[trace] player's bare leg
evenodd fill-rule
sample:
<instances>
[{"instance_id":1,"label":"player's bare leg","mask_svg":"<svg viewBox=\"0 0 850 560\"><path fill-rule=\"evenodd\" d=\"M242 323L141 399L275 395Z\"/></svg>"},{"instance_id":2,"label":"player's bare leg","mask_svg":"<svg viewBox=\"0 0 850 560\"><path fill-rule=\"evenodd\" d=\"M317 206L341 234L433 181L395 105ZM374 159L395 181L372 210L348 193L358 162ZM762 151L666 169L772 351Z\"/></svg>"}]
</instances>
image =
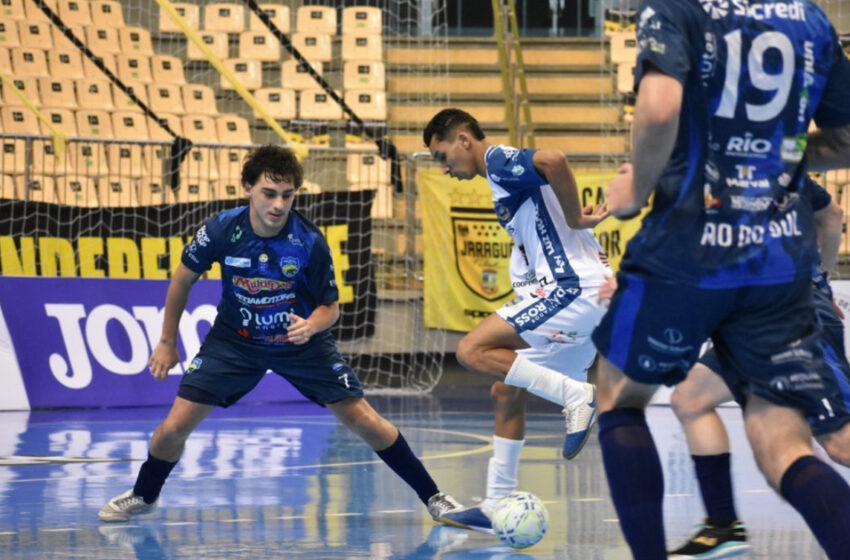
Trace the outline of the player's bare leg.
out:
<instances>
[{"instance_id":1,"label":"player's bare leg","mask_svg":"<svg viewBox=\"0 0 850 560\"><path fill-rule=\"evenodd\" d=\"M175 399L171 409L165 420L156 428L150 443L150 454L165 461L174 462L178 461L182 455L185 446L185 442L189 436L206 416L213 410L214 406L192 402L178 396Z\"/></svg>"},{"instance_id":2,"label":"player's bare leg","mask_svg":"<svg viewBox=\"0 0 850 560\"><path fill-rule=\"evenodd\" d=\"M847 423L839 430L830 434L821 435L816 437L817 441L824 449L832 460L846 467L850 467L850 423Z\"/></svg>"},{"instance_id":3,"label":"player's bare leg","mask_svg":"<svg viewBox=\"0 0 850 560\"><path fill-rule=\"evenodd\" d=\"M729 440L724 426L716 411L716 407L733 399L731 392L720 377L707 367L698 363L689 372L687 378L676 386L671 396L671 405L684 430L691 455L715 455L729 452Z\"/></svg>"}]
</instances>

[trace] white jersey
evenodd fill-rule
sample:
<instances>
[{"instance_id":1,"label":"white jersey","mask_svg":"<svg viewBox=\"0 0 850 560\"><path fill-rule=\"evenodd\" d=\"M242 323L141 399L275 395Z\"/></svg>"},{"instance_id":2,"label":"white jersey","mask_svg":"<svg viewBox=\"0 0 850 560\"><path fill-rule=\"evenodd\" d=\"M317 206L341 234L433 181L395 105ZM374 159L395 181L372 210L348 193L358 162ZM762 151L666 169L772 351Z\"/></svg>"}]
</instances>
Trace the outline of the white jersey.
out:
<instances>
[{"instance_id":1,"label":"white jersey","mask_svg":"<svg viewBox=\"0 0 850 560\"><path fill-rule=\"evenodd\" d=\"M601 286L612 273L605 253L590 229L575 230L567 225L561 206L552 188L533 166L533 150L520 150L506 146L490 146L485 153L487 178L491 188L497 217L514 240L511 258L510 273L514 291L519 295L535 292L541 295L550 291L556 286L567 288L589 288Z\"/></svg>"}]
</instances>

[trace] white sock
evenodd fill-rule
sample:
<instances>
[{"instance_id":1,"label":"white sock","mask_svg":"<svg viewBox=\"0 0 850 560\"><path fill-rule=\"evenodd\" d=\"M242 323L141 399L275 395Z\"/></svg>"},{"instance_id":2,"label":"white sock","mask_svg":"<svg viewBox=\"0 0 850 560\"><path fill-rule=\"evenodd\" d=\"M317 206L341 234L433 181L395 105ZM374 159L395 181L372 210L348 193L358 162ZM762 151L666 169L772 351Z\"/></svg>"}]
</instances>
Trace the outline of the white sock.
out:
<instances>
[{"instance_id":1,"label":"white sock","mask_svg":"<svg viewBox=\"0 0 850 560\"><path fill-rule=\"evenodd\" d=\"M563 406L567 406L579 401L585 397L586 393L583 383L575 380L561 373L531 361L519 352L505 379L505 384L523 388L529 392L546 400Z\"/></svg>"},{"instance_id":2,"label":"white sock","mask_svg":"<svg viewBox=\"0 0 850 560\"><path fill-rule=\"evenodd\" d=\"M518 486L518 471L521 451L524 445L525 440L514 440L493 435L494 454L488 463L486 496L481 506L487 513L491 512L498 500L516 490Z\"/></svg>"}]
</instances>

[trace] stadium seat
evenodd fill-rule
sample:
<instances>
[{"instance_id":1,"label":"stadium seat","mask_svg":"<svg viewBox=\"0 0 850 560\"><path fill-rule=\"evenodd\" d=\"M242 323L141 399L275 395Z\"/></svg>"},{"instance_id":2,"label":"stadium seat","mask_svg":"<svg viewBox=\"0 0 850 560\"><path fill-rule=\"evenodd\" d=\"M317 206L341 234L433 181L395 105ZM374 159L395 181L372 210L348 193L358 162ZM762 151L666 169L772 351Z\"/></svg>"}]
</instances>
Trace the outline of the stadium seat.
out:
<instances>
[{"instance_id":1,"label":"stadium seat","mask_svg":"<svg viewBox=\"0 0 850 560\"><path fill-rule=\"evenodd\" d=\"M344 63L344 73L343 86L345 90L354 89L376 91L385 91L386 87L385 68L382 62L353 61Z\"/></svg>"},{"instance_id":2,"label":"stadium seat","mask_svg":"<svg viewBox=\"0 0 850 560\"><path fill-rule=\"evenodd\" d=\"M247 31L240 34L239 41L238 58L242 59L275 62L281 59L281 46L279 41L275 38L273 34L267 31Z\"/></svg>"},{"instance_id":3,"label":"stadium seat","mask_svg":"<svg viewBox=\"0 0 850 560\"><path fill-rule=\"evenodd\" d=\"M220 178L213 186L213 198L216 200L237 200L245 198L245 194L239 178L226 180L224 178Z\"/></svg>"},{"instance_id":4,"label":"stadium seat","mask_svg":"<svg viewBox=\"0 0 850 560\"><path fill-rule=\"evenodd\" d=\"M11 19L21 21L26 21L26 14L24 6L24 0L3 0L0 3L0 16Z\"/></svg>"},{"instance_id":5,"label":"stadium seat","mask_svg":"<svg viewBox=\"0 0 850 560\"><path fill-rule=\"evenodd\" d=\"M0 46L7 48L21 46L20 37L18 31L18 25L15 19L3 16L5 17L0 18Z\"/></svg>"},{"instance_id":6,"label":"stadium seat","mask_svg":"<svg viewBox=\"0 0 850 560\"><path fill-rule=\"evenodd\" d=\"M304 66L300 65L296 60L292 59L282 62L281 71L281 87L298 91L320 87ZM323 64L320 62L311 62L311 65L320 76L323 74Z\"/></svg>"},{"instance_id":7,"label":"stadium seat","mask_svg":"<svg viewBox=\"0 0 850 560\"><path fill-rule=\"evenodd\" d=\"M173 137L161 126L156 122L147 117L146 124L151 140L162 141L172 141ZM182 121L179 115L162 113L158 115L160 121L164 121L173 132L179 136L183 135Z\"/></svg>"},{"instance_id":8,"label":"stadium seat","mask_svg":"<svg viewBox=\"0 0 850 560\"><path fill-rule=\"evenodd\" d=\"M27 47L15 47L10 50L12 71L16 77L32 76L39 77L46 77L51 75L48 69L47 62L47 58L44 50Z\"/></svg>"},{"instance_id":9,"label":"stadium seat","mask_svg":"<svg viewBox=\"0 0 850 560\"><path fill-rule=\"evenodd\" d=\"M358 35L351 34L342 36L342 46L341 53L343 62L352 61L375 61L380 62L383 58L383 52L382 37L373 35Z\"/></svg>"},{"instance_id":10,"label":"stadium seat","mask_svg":"<svg viewBox=\"0 0 850 560\"><path fill-rule=\"evenodd\" d=\"M296 32L303 33L333 35L337 35L337 22L336 9L329 6L308 5L299 7L296 12Z\"/></svg>"},{"instance_id":11,"label":"stadium seat","mask_svg":"<svg viewBox=\"0 0 850 560\"><path fill-rule=\"evenodd\" d=\"M56 182L56 189L59 204L70 206L94 208L99 206L99 202L97 196L97 187L94 179L90 177L84 177L77 176L73 177L61 177Z\"/></svg>"},{"instance_id":12,"label":"stadium seat","mask_svg":"<svg viewBox=\"0 0 850 560\"><path fill-rule=\"evenodd\" d=\"M226 184L234 184L240 187L236 193L229 193L223 198L234 198L242 195L241 180L241 174L243 162L245 157L249 151L248 147L244 149L236 148L226 148L219 151L218 156L218 176L219 184L217 185L222 187ZM222 193L216 192L216 197L220 198Z\"/></svg>"},{"instance_id":13,"label":"stadium seat","mask_svg":"<svg viewBox=\"0 0 850 560\"><path fill-rule=\"evenodd\" d=\"M100 177L109 175L108 161L106 153L106 146L102 143L81 141L83 142L72 142L68 144L68 148L73 166L78 176Z\"/></svg>"},{"instance_id":14,"label":"stadium seat","mask_svg":"<svg viewBox=\"0 0 850 560\"><path fill-rule=\"evenodd\" d=\"M157 178L162 181L165 172L169 165L170 148L162 145L147 145L142 147L145 171L145 175L153 178Z\"/></svg>"},{"instance_id":15,"label":"stadium seat","mask_svg":"<svg viewBox=\"0 0 850 560\"><path fill-rule=\"evenodd\" d=\"M64 30L57 26L50 25L53 46L57 48L68 49L77 49L76 45L66 36ZM77 39L86 45L87 40L86 35L86 27L79 25L69 25L68 28Z\"/></svg>"},{"instance_id":16,"label":"stadium seat","mask_svg":"<svg viewBox=\"0 0 850 560\"><path fill-rule=\"evenodd\" d=\"M357 34L381 35L383 30L381 9L377 7L357 6L349 6L342 9L342 35Z\"/></svg>"},{"instance_id":17,"label":"stadium seat","mask_svg":"<svg viewBox=\"0 0 850 560\"><path fill-rule=\"evenodd\" d=\"M67 108L41 108L43 114L54 128L64 133L68 136L77 136L76 119L73 112ZM39 121L41 134L51 134L50 130L45 123Z\"/></svg>"},{"instance_id":18,"label":"stadium seat","mask_svg":"<svg viewBox=\"0 0 850 560\"><path fill-rule=\"evenodd\" d=\"M134 56L143 55L150 58L154 53L151 40L150 32L140 27L123 27L118 29L119 41L122 53L129 56Z\"/></svg>"},{"instance_id":19,"label":"stadium seat","mask_svg":"<svg viewBox=\"0 0 850 560\"><path fill-rule=\"evenodd\" d=\"M49 20L43 11L36 3L31 0L25 0L24 3L27 23L49 22ZM45 0L45 4L55 13L58 13L58 4L57 0Z\"/></svg>"},{"instance_id":20,"label":"stadium seat","mask_svg":"<svg viewBox=\"0 0 850 560\"><path fill-rule=\"evenodd\" d=\"M12 176L7 174L2 174L0 177L0 199L19 199L16 182Z\"/></svg>"},{"instance_id":21,"label":"stadium seat","mask_svg":"<svg viewBox=\"0 0 850 560\"><path fill-rule=\"evenodd\" d=\"M66 25L92 25L92 20L88 0L58 0L58 15Z\"/></svg>"},{"instance_id":22,"label":"stadium seat","mask_svg":"<svg viewBox=\"0 0 850 560\"><path fill-rule=\"evenodd\" d=\"M179 86L175 84L169 84L165 83L159 84L153 83L148 85L148 97L150 102L149 106L153 112L158 114L163 112L184 113L183 101Z\"/></svg>"},{"instance_id":23,"label":"stadium seat","mask_svg":"<svg viewBox=\"0 0 850 560\"><path fill-rule=\"evenodd\" d=\"M218 114L214 90L210 87L205 85L188 83L182 86L181 89L184 109L187 114L207 114L214 115Z\"/></svg>"},{"instance_id":24,"label":"stadium seat","mask_svg":"<svg viewBox=\"0 0 850 560\"><path fill-rule=\"evenodd\" d=\"M349 187L351 191L374 190L375 192L372 204L371 213L371 219L393 219L393 196L391 184L377 184L367 183L365 184L354 184Z\"/></svg>"},{"instance_id":25,"label":"stadium seat","mask_svg":"<svg viewBox=\"0 0 850 560\"><path fill-rule=\"evenodd\" d=\"M140 206L145 206L167 204L173 204L175 201L175 197L169 186L163 185L162 176L147 176L140 179L138 189L138 201Z\"/></svg>"},{"instance_id":26,"label":"stadium seat","mask_svg":"<svg viewBox=\"0 0 850 560\"><path fill-rule=\"evenodd\" d=\"M121 53L121 49L118 36L118 30L113 27L109 27L101 25L86 27L86 35L87 45L90 50L98 56L108 55L116 55Z\"/></svg>"},{"instance_id":27,"label":"stadium seat","mask_svg":"<svg viewBox=\"0 0 850 560\"><path fill-rule=\"evenodd\" d=\"M37 106L41 106L41 98L38 86L38 80L43 78L27 77L15 78L12 80L17 89L21 90L30 101ZM2 96L0 99L3 105L23 106L24 102L20 98L12 89L4 83L2 85Z\"/></svg>"},{"instance_id":28,"label":"stadium seat","mask_svg":"<svg viewBox=\"0 0 850 560\"><path fill-rule=\"evenodd\" d=\"M181 2L176 2L171 4L178 13L187 23L191 28L196 30L200 29L200 7L196 4ZM180 33L181 29L173 21L164 10L160 9L159 22L159 31L165 33Z\"/></svg>"},{"instance_id":29,"label":"stadium seat","mask_svg":"<svg viewBox=\"0 0 850 560\"><path fill-rule=\"evenodd\" d=\"M299 114L299 119L329 121L342 119L343 113L341 108L328 93L321 89L311 89L300 92Z\"/></svg>"},{"instance_id":30,"label":"stadium seat","mask_svg":"<svg viewBox=\"0 0 850 560\"><path fill-rule=\"evenodd\" d=\"M306 60L313 62L330 62L332 59L332 49L331 36L326 34L307 33L297 32L292 35L291 41L293 45L301 54Z\"/></svg>"},{"instance_id":31,"label":"stadium seat","mask_svg":"<svg viewBox=\"0 0 850 560\"><path fill-rule=\"evenodd\" d=\"M115 139L125 139L144 140L150 138L147 126L147 117L142 113L131 111L116 111L112 113L112 128Z\"/></svg>"},{"instance_id":32,"label":"stadium seat","mask_svg":"<svg viewBox=\"0 0 850 560\"><path fill-rule=\"evenodd\" d=\"M114 134L111 115L105 110L95 109L81 109L76 112L76 117L77 129L81 137L94 138L115 138Z\"/></svg>"},{"instance_id":33,"label":"stadium seat","mask_svg":"<svg viewBox=\"0 0 850 560\"><path fill-rule=\"evenodd\" d=\"M83 68L85 77L94 77L102 79L107 79L105 74L102 71L92 60L87 57L83 57ZM117 68L114 55L109 54L99 55L98 57L104 66L113 73L117 75Z\"/></svg>"},{"instance_id":34,"label":"stadium seat","mask_svg":"<svg viewBox=\"0 0 850 560\"><path fill-rule=\"evenodd\" d=\"M244 118L231 114L226 114L219 117L215 120L218 141L224 144L252 144L251 133L248 121Z\"/></svg>"},{"instance_id":35,"label":"stadium seat","mask_svg":"<svg viewBox=\"0 0 850 560\"><path fill-rule=\"evenodd\" d=\"M136 144L111 144L107 147L108 165L111 177L129 177L138 178L148 173L147 169L144 164L143 153L143 146Z\"/></svg>"},{"instance_id":36,"label":"stadium seat","mask_svg":"<svg viewBox=\"0 0 850 560\"><path fill-rule=\"evenodd\" d=\"M22 23L19 27L19 36L21 45L26 47L35 48L46 50L50 50L53 46L53 40L50 25L47 21L40 21L36 22L30 22Z\"/></svg>"},{"instance_id":37,"label":"stadium seat","mask_svg":"<svg viewBox=\"0 0 850 560\"><path fill-rule=\"evenodd\" d=\"M265 108L272 117L278 120L290 120L295 118L297 113L296 108L295 91L291 89L281 88L262 88L255 91L254 95L257 99ZM254 117L259 119L259 114L254 111Z\"/></svg>"},{"instance_id":38,"label":"stadium seat","mask_svg":"<svg viewBox=\"0 0 850 560\"><path fill-rule=\"evenodd\" d=\"M228 38L226 32L204 32L199 35L205 44L206 44L216 57L223 60L228 58L229 52ZM193 42L189 41L187 44L187 60L206 60L206 56L202 52Z\"/></svg>"},{"instance_id":39,"label":"stadium seat","mask_svg":"<svg viewBox=\"0 0 850 560\"><path fill-rule=\"evenodd\" d=\"M97 25L120 28L124 26L123 12L121 3L116 0L92 0L90 6L90 10L93 22Z\"/></svg>"},{"instance_id":40,"label":"stadium seat","mask_svg":"<svg viewBox=\"0 0 850 560\"><path fill-rule=\"evenodd\" d=\"M635 33L623 32L621 33L615 33L610 36L610 58L612 63L615 64L630 62L634 63L637 55L637 45Z\"/></svg>"},{"instance_id":41,"label":"stadium seat","mask_svg":"<svg viewBox=\"0 0 850 560\"><path fill-rule=\"evenodd\" d=\"M73 80L66 78L43 78L38 78L38 82L41 101L44 106L51 107L56 107L72 109L77 109L78 105L74 91L74 85Z\"/></svg>"},{"instance_id":42,"label":"stadium seat","mask_svg":"<svg viewBox=\"0 0 850 560\"><path fill-rule=\"evenodd\" d=\"M225 66L233 73L238 81L246 88L250 90L258 89L262 87L262 63L257 60L233 59L229 59L224 61ZM220 89L229 90L235 89L231 83L222 75L220 79Z\"/></svg>"},{"instance_id":43,"label":"stadium seat","mask_svg":"<svg viewBox=\"0 0 850 560\"><path fill-rule=\"evenodd\" d=\"M212 200L211 186L209 180L187 179L181 179L181 183L176 193L176 201L179 203L185 203L206 202Z\"/></svg>"},{"instance_id":44,"label":"stadium seat","mask_svg":"<svg viewBox=\"0 0 850 560\"><path fill-rule=\"evenodd\" d=\"M344 97L345 102L357 116L364 120L371 121L387 121L387 109L386 96L385 92L377 91L346 90Z\"/></svg>"},{"instance_id":45,"label":"stadium seat","mask_svg":"<svg viewBox=\"0 0 850 560\"><path fill-rule=\"evenodd\" d=\"M113 103L117 111L131 111L142 112L141 108L122 90L117 87L113 87ZM132 82L127 82L126 85L131 89L134 94L143 104L148 105L148 101L146 89L146 85L142 83Z\"/></svg>"},{"instance_id":46,"label":"stadium seat","mask_svg":"<svg viewBox=\"0 0 850 560\"><path fill-rule=\"evenodd\" d=\"M203 29L206 31L222 31L230 33L240 33L245 30L245 10L243 5L234 3L215 3L204 6L204 18Z\"/></svg>"},{"instance_id":47,"label":"stadium seat","mask_svg":"<svg viewBox=\"0 0 850 560\"><path fill-rule=\"evenodd\" d=\"M78 50L74 49L63 49L55 48L47 52L47 60L49 71L49 76L54 77L62 77L66 78L77 79L86 77L83 66L81 56Z\"/></svg>"},{"instance_id":48,"label":"stadium seat","mask_svg":"<svg viewBox=\"0 0 850 560\"><path fill-rule=\"evenodd\" d=\"M139 82L147 84L152 83L152 78L149 58L143 55L120 55L117 57L118 63L118 76L121 81L126 82Z\"/></svg>"},{"instance_id":49,"label":"stadium seat","mask_svg":"<svg viewBox=\"0 0 850 560\"><path fill-rule=\"evenodd\" d=\"M628 94L634 91L634 75L635 61L621 63L617 65L617 91L621 94Z\"/></svg>"},{"instance_id":50,"label":"stadium seat","mask_svg":"<svg viewBox=\"0 0 850 560\"><path fill-rule=\"evenodd\" d=\"M98 180L98 198L101 207L134 207L138 206L138 200L134 181L127 177L109 177Z\"/></svg>"},{"instance_id":51,"label":"stadium seat","mask_svg":"<svg viewBox=\"0 0 850 560\"><path fill-rule=\"evenodd\" d=\"M31 202L57 203L55 186L55 182L53 178L48 176L32 175L28 184L25 176L21 175L16 178L17 186L17 192L22 198Z\"/></svg>"},{"instance_id":52,"label":"stadium seat","mask_svg":"<svg viewBox=\"0 0 850 560\"><path fill-rule=\"evenodd\" d=\"M194 142L209 143L218 142L217 131L214 118L208 115L186 115L181 118L184 136Z\"/></svg>"},{"instance_id":53,"label":"stadium seat","mask_svg":"<svg viewBox=\"0 0 850 560\"><path fill-rule=\"evenodd\" d=\"M48 140L36 140L32 142L31 167L30 172L37 175L46 175L53 176L72 175L76 174L71 157L67 149L61 156L57 157L52 141Z\"/></svg>"},{"instance_id":54,"label":"stadium seat","mask_svg":"<svg viewBox=\"0 0 850 560\"><path fill-rule=\"evenodd\" d=\"M40 129L39 121L35 115L27 108L23 106L3 106L0 110L0 121L2 121L2 129L5 134L37 134Z\"/></svg>"},{"instance_id":55,"label":"stadium seat","mask_svg":"<svg viewBox=\"0 0 850 560\"><path fill-rule=\"evenodd\" d=\"M11 60L10 50L6 48L0 47L0 71L2 71L6 74L9 75L13 73L12 65Z\"/></svg>"},{"instance_id":56,"label":"stadium seat","mask_svg":"<svg viewBox=\"0 0 850 560\"><path fill-rule=\"evenodd\" d=\"M259 8L268 15L272 22L282 33L289 34L290 30L290 10L289 6L280 4L260 3ZM268 31L268 28L252 10L249 17L249 30L254 31Z\"/></svg>"},{"instance_id":57,"label":"stadium seat","mask_svg":"<svg viewBox=\"0 0 850 560\"><path fill-rule=\"evenodd\" d=\"M26 144L24 140L16 140L8 138L0 138L0 154L3 158L0 162L0 173L17 175L23 174L27 171L26 162ZM4 132L14 133L13 131L7 131L4 126ZM19 195L23 196L23 191L19 191Z\"/></svg>"},{"instance_id":58,"label":"stadium seat","mask_svg":"<svg viewBox=\"0 0 850 560\"><path fill-rule=\"evenodd\" d=\"M152 79L154 83L161 84L176 84L181 85L185 83L184 69L182 60L174 56L168 55L154 55L151 60Z\"/></svg>"},{"instance_id":59,"label":"stadium seat","mask_svg":"<svg viewBox=\"0 0 850 560\"><path fill-rule=\"evenodd\" d=\"M110 82L104 79L86 78L75 80L76 91L79 108L98 109L102 109L108 111L115 110Z\"/></svg>"},{"instance_id":60,"label":"stadium seat","mask_svg":"<svg viewBox=\"0 0 850 560\"><path fill-rule=\"evenodd\" d=\"M201 200L209 200L209 181L218 179L218 172L216 155L213 149L205 147L193 147L187 156L183 161L181 167L181 182L187 182L198 184L206 189L207 193ZM180 192L178 194L178 201L181 197Z\"/></svg>"},{"instance_id":61,"label":"stadium seat","mask_svg":"<svg viewBox=\"0 0 850 560\"><path fill-rule=\"evenodd\" d=\"M391 170L390 161L382 158L376 153L372 154L351 154L347 156L346 169L346 175L347 181L350 185L359 184L379 184L390 183L391 179Z\"/></svg>"}]
</instances>

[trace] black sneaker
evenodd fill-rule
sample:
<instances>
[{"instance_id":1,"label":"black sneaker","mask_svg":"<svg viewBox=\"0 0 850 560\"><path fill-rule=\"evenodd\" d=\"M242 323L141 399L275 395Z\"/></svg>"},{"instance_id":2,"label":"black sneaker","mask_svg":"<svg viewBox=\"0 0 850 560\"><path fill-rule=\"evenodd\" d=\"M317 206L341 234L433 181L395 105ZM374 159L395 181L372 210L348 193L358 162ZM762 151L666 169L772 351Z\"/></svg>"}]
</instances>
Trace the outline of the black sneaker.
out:
<instances>
[{"instance_id":1,"label":"black sneaker","mask_svg":"<svg viewBox=\"0 0 850 560\"><path fill-rule=\"evenodd\" d=\"M681 560L688 559L701 560L727 558L743 554L751 547L747 542L745 527L739 520L726 527L711 525L707 518L701 525L701 529L686 543L681 547L668 553L668 558Z\"/></svg>"}]
</instances>

